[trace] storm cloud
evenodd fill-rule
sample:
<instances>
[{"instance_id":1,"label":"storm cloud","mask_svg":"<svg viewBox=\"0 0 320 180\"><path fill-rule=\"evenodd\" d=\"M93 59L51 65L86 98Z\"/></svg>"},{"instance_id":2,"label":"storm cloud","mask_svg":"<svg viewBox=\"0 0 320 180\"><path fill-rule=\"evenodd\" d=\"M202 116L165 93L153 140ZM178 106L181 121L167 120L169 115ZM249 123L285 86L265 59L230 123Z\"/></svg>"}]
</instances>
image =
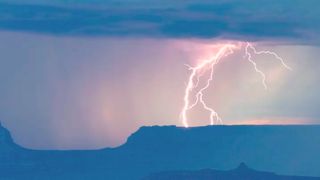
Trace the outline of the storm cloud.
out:
<instances>
[{"instance_id":1,"label":"storm cloud","mask_svg":"<svg viewBox=\"0 0 320 180\"><path fill-rule=\"evenodd\" d=\"M171 38L211 38L245 40L282 40L295 42L312 44L317 43L320 24L320 13L316 8L320 6L320 1L312 0L307 1L299 0L268 1L264 0L258 1L246 0L244 1L222 0L214 2L203 1L187 1L183 3L179 1L174 4L164 0L162 3L138 1L119 1L120 3L108 2L95 4L95 5L83 2L77 5L70 3L58 2L53 5L44 3L40 4L20 4L19 1L14 4L9 4L3 1L0 5L0 29L10 31L23 31L48 34L60 36L83 36L140 37Z\"/></svg>"},{"instance_id":2,"label":"storm cloud","mask_svg":"<svg viewBox=\"0 0 320 180\"><path fill-rule=\"evenodd\" d=\"M258 0L220 0L216 1L208 0L197 1L193 0L119 0L115 1L105 0L0 0L0 121L11 133L16 143L25 147L35 149L93 149L117 146L125 142L126 138L141 126L162 125L182 125L179 116L183 102L183 94L189 72L184 64L195 64L198 59L207 58L210 52L207 45L224 42L220 39L248 41L260 41L255 44L258 50L271 50L279 54L294 71L288 72L269 56L257 56L257 61L266 73L270 88L267 92L260 84L261 80L252 67L243 57L243 52L238 52L218 66L214 82L206 94L208 101L217 111L227 124L298 124L319 123L320 115L319 111L320 101L319 91L320 53L319 41L320 21L319 0ZM208 125L208 114L196 108L190 114L190 126Z\"/></svg>"}]
</instances>

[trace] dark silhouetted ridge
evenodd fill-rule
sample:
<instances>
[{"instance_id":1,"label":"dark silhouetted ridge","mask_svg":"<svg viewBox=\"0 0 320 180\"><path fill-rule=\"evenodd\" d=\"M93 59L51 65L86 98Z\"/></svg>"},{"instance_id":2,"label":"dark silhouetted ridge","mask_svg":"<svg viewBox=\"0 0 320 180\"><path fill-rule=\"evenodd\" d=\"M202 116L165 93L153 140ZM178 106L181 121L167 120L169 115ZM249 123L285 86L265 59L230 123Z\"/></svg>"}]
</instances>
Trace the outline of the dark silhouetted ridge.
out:
<instances>
[{"instance_id":1,"label":"dark silhouetted ridge","mask_svg":"<svg viewBox=\"0 0 320 180\"><path fill-rule=\"evenodd\" d=\"M245 163L241 163L237 168L232 170L226 171L222 171L210 169L201 170L197 171L171 171L154 173L142 179L144 180L320 180L320 178L314 177L292 176L288 176L278 175L273 173L254 170L248 167Z\"/></svg>"},{"instance_id":2,"label":"dark silhouetted ridge","mask_svg":"<svg viewBox=\"0 0 320 180\"><path fill-rule=\"evenodd\" d=\"M119 147L88 151L83 150L77 151L45 151L27 150L18 146L13 142L9 132L0 126L0 179L45 179L49 177L53 179L97 179L138 180L152 173L161 172L179 172L183 173L208 177L216 176L225 177L226 172L232 179L240 179L237 177L254 177L258 176L269 177L277 176L273 172L279 174L301 176L320 176L320 155L320 125L283 125L279 126L275 125L261 126L240 125L238 126L213 126L186 128L171 126L162 126L142 127L130 136L125 144ZM254 169L267 171L262 172Z\"/></svg>"},{"instance_id":3,"label":"dark silhouetted ridge","mask_svg":"<svg viewBox=\"0 0 320 180\"><path fill-rule=\"evenodd\" d=\"M14 142L9 131L5 128L2 125L0 121L0 159L6 154L21 150L24 148L22 148L16 144Z\"/></svg>"}]
</instances>

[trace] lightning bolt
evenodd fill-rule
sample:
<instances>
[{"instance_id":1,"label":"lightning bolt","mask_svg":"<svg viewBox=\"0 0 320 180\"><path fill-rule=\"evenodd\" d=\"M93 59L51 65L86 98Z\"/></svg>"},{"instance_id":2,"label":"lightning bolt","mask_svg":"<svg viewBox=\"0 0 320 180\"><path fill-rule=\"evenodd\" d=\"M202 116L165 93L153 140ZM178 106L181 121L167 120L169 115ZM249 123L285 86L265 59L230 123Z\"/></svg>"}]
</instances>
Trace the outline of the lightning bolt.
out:
<instances>
[{"instance_id":1,"label":"lightning bolt","mask_svg":"<svg viewBox=\"0 0 320 180\"><path fill-rule=\"evenodd\" d=\"M279 60L282 66L289 70L293 70L289 66L285 64L284 60L277 54L271 51L259 51L249 42L245 43L241 42L239 43L230 43L218 45L218 49L216 53L211 58L201 61L197 66L193 67L189 65L186 65L191 72L190 76L189 76L187 85L184 94L184 105L181 111L180 116L183 124L186 128L189 127L187 114L189 110L190 110L198 104L201 104L203 108L210 113L210 125L219 124L223 124L223 121L215 110L207 105L203 97L204 95L204 91L208 89L211 84L213 80L214 72L214 67L224 58L234 53L234 51L239 50L244 48L245 52L245 56L249 62L253 65L255 71L261 76L262 80L262 84L266 90L268 87L266 81L266 76L263 71L259 69L257 64L252 57L252 53L256 55L272 55L275 59ZM199 86L200 77L208 70L210 70L210 74L208 79L206 80L206 84L196 92L196 88ZM192 104L190 101L191 94L195 90L195 100Z\"/></svg>"},{"instance_id":2,"label":"lightning bolt","mask_svg":"<svg viewBox=\"0 0 320 180\"><path fill-rule=\"evenodd\" d=\"M268 87L266 81L266 76L262 70L261 70L257 67L257 63L252 59L252 55L249 50L250 48L254 54L259 55L263 54L267 55L271 55L275 57L276 59L280 61L281 65L285 68L289 70L292 70L284 61L279 55L274 52L268 51L257 51L255 47L251 44L248 42L246 43L245 52L245 57L247 57L248 61L253 65L254 69L257 73L261 75L262 79L262 84L267 91Z\"/></svg>"}]
</instances>

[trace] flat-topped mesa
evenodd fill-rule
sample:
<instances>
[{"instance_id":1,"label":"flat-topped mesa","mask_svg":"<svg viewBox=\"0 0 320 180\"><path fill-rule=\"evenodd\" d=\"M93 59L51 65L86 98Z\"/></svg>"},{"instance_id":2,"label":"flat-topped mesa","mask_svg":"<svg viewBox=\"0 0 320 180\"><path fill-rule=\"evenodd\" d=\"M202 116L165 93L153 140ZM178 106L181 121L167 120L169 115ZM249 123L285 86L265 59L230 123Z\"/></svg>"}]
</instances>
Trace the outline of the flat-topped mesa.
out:
<instances>
[{"instance_id":1,"label":"flat-topped mesa","mask_svg":"<svg viewBox=\"0 0 320 180\"><path fill-rule=\"evenodd\" d=\"M173 126L145 126L140 128L129 137L127 141L122 147L131 146L151 145L155 146L160 145L186 145L186 146L199 144L204 145L207 143L216 145L220 144L224 146L231 142L246 139L246 141L240 144L249 145L251 140L252 141L251 145L264 143L277 144L281 142L292 145L296 141L302 141L302 139L306 139L305 143L312 143L308 139L311 137L319 135L320 125L234 125L220 125L218 126L209 126L185 128ZM219 149L223 147L214 147ZM173 144L166 144L171 142Z\"/></svg>"},{"instance_id":2,"label":"flat-topped mesa","mask_svg":"<svg viewBox=\"0 0 320 180\"><path fill-rule=\"evenodd\" d=\"M205 171L199 171L200 175L207 172L214 172L214 169L230 174L232 178L239 177L255 176L259 174L266 176L273 176L278 174L291 175L314 176L319 177L320 151L320 125L241 125L233 126L220 125L213 126L185 128L173 126L162 126L142 127L130 136L124 145L113 149L109 148L92 151L46 151L24 150L15 145L8 131L0 127L0 165L7 164L7 169L11 170L14 161L16 170L31 172L31 176L38 177L37 171L44 171L44 174L56 172L57 179L68 179L65 174L61 174L61 167L67 172L74 173L80 180L83 176L82 172L94 176L98 174L107 179L127 179L138 180L154 172L161 172L171 170L197 171L203 169ZM244 163L234 169L242 162L248 163L249 169ZM21 172L21 179L27 178ZM20 175L15 171L12 176ZM42 177L37 179L46 179Z\"/></svg>"},{"instance_id":3,"label":"flat-topped mesa","mask_svg":"<svg viewBox=\"0 0 320 180\"><path fill-rule=\"evenodd\" d=\"M118 149L124 154L131 154L127 161L139 163L141 159L149 159L162 165L169 169L196 169L207 168L227 170L237 166L242 162L245 162L256 169L283 174L296 175L301 175L320 176L317 166L311 166L308 164L320 164L320 158L317 153L320 151L320 125L237 125L233 126L229 125L220 125L218 126L211 126L186 128L171 126L162 126L142 127L136 132L131 135L126 143ZM155 164L154 169L159 171L162 169ZM151 168L152 164L147 167Z\"/></svg>"}]
</instances>

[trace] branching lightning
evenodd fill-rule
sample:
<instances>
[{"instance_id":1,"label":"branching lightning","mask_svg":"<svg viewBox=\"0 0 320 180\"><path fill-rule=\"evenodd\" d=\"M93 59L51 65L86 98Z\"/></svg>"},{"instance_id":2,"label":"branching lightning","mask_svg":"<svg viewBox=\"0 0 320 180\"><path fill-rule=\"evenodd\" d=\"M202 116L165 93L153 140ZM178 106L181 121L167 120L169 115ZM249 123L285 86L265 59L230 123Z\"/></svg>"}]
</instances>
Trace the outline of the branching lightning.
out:
<instances>
[{"instance_id":1,"label":"branching lightning","mask_svg":"<svg viewBox=\"0 0 320 180\"><path fill-rule=\"evenodd\" d=\"M256 63L252 58L252 54L251 54L249 49L251 49L254 54L259 55L263 54L275 56L274 57L279 60L282 66L289 70L292 70L289 66L285 64L284 60L277 54L275 52L267 51L257 51L255 47L251 44L247 42L245 49L245 57L247 57L248 61L252 64L256 72L260 74L262 78L262 85L263 85L265 89L269 89L268 88L266 81L266 76L263 72L263 71L258 68Z\"/></svg>"},{"instance_id":2,"label":"branching lightning","mask_svg":"<svg viewBox=\"0 0 320 180\"><path fill-rule=\"evenodd\" d=\"M262 80L262 84L266 90L268 87L266 81L266 76L263 71L259 69L257 63L253 59L253 54L258 55L271 55L276 59L280 61L281 65L286 69L291 70L289 66L285 64L284 60L280 56L274 52L270 51L258 51L250 42L244 43L230 43L218 45L218 49L216 53L210 58L202 61L194 67L186 65L191 72L190 76L189 76L184 96L184 105L180 114L182 122L185 127L189 127L187 114L189 110L190 110L198 104L200 104L204 109L210 113L210 125L219 124L223 124L222 120L216 111L212 108L207 105L203 97L204 95L204 91L209 88L212 83L214 74L214 67L224 58L234 53L234 51L244 49L247 60L252 64L255 71L261 76ZM207 72L209 69L210 73L209 76L204 86L198 90L196 89L199 85L200 77L203 76L204 72ZM191 93L195 90L195 101L191 104Z\"/></svg>"}]
</instances>

